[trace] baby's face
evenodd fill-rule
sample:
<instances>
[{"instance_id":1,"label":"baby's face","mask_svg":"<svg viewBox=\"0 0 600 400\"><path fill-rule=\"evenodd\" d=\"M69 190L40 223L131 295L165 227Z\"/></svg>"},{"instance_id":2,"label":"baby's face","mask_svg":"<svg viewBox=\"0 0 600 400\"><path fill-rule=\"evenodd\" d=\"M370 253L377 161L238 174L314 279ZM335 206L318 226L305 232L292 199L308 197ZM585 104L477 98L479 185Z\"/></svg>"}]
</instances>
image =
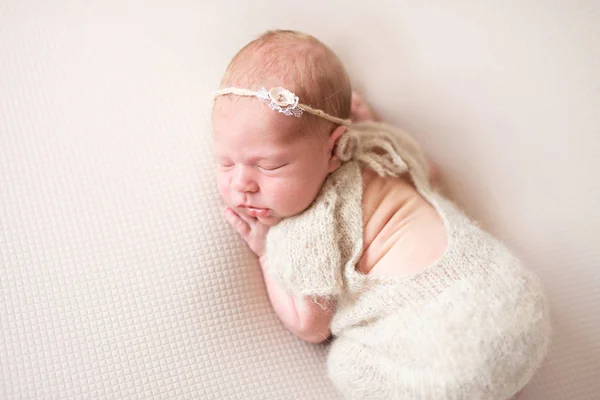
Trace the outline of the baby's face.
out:
<instances>
[{"instance_id":1,"label":"baby's face","mask_svg":"<svg viewBox=\"0 0 600 400\"><path fill-rule=\"evenodd\" d=\"M225 203L240 214L256 218L262 223L272 227L282 219L301 213L309 206L317 195L330 170L330 153L327 135L305 132L298 132L298 121L292 116L286 116L273 111L255 99L240 99L233 104L230 99L219 99L213 114L213 122L215 153L217 164L217 179L219 192Z\"/></svg>"}]
</instances>

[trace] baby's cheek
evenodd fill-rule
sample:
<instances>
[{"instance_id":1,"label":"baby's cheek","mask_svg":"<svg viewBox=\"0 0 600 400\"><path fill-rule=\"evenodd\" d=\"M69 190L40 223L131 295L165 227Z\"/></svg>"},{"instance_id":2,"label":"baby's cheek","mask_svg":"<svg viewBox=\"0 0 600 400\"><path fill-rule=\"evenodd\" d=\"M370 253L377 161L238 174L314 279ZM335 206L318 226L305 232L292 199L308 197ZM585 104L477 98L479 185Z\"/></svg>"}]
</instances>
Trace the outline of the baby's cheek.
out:
<instances>
[{"instance_id":1,"label":"baby's cheek","mask_svg":"<svg viewBox=\"0 0 600 400\"><path fill-rule=\"evenodd\" d=\"M266 200L264 205L275 210L280 214L287 214L290 203L293 199L291 196L288 196L288 189L286 188L273 187L263 186L261 189L261 197Z\"/></svg>"},{"instance_id":2,"label":"baby's cheek","mask_svg":"<svg viewBox=\"0 0 600 400\"><path fill-rule=\"evenodd\" d=\"M308 194L302 187L302 185L292 185L287 187L285 191L279 192L276 202L281 205L282 211L288 217L299 213L305 210L309 206L313 199L314 198L308 198Z\"/></svg>"}]
</instances>

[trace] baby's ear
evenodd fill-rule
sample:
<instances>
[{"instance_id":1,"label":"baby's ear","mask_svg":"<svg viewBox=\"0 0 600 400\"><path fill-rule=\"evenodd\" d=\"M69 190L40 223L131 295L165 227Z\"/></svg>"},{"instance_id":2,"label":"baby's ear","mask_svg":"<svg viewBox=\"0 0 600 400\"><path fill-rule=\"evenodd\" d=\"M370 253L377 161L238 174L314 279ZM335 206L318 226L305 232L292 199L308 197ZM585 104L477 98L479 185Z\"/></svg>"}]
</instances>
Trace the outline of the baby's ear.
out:
<instances>
[{"instance_id":1,"label":"baby's ear","mask_svg":"<svg viewBox=\"0 0 600 400\"><path fill-rule=\"evenodd\" d=\"M332 131L329 137L328 142L328 152L330 156L329 163L328 172L333 172L339 168L341 164L341 161L336 154L336 147L337 143L342 135L347 131L347 126L340 125Z\"/></svg>"}]
</instances>

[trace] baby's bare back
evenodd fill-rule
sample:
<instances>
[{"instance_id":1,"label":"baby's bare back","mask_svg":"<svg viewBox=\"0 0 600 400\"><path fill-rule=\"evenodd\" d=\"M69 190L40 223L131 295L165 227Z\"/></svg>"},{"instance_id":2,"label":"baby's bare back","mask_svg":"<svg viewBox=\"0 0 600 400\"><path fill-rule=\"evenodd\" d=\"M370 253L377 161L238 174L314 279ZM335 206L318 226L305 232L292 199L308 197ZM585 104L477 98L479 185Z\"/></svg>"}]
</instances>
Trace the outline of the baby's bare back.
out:
<instances>
[{"instance_id":1,"label":"baby's bare back","mask_svg":"<svg viewBox=\"0 0 600 400\"><path fill-rule=\"evenodd\" d=\"M356 267L359 272L370 275L396 277L409 275L425 269L440 258L446 249L447 239L444 223L434 208L418 192L410 181L408 174L398 178L382 177L371 171L364 171L363 176L364 189L362 203L364 230L363 236L364 248L363 254Z\"/></svg>"}]
</instances>

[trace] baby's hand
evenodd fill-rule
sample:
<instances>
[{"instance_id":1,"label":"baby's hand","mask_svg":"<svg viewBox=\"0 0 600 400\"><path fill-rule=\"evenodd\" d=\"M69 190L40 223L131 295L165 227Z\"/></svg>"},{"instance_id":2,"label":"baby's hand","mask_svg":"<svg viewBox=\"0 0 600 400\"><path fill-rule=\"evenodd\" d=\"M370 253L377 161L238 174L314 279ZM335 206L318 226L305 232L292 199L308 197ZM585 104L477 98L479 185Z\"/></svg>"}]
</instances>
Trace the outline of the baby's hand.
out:
<instances>
[{"instance_id":1,"label":"baby's hand","mask_svg":"<svg viewBox=\"0 0 600 400\"><path fill-rule=\"evenodd\" d=\"M265 249L266 237L269 227L261 223L255 218L250 217L236 213L233 209L226 207L224 210L224 214L227 220L230 224L240 235L251 249L261 261L264 257Z\"/></svg>"}]
</instances>

